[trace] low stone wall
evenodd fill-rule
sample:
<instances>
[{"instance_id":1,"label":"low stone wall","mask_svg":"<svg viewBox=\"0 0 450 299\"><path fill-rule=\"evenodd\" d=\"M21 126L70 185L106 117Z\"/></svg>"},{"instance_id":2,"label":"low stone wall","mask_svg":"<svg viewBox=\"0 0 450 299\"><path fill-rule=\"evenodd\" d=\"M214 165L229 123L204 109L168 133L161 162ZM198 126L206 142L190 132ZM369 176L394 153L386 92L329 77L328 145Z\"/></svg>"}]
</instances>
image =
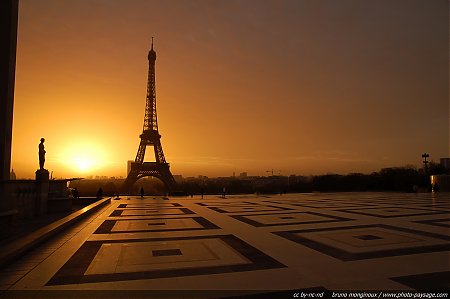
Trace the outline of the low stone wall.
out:
<instances>
[{"instance_id":1,"label":"low stone wall","mask_svg":"<svg viewBox=\"0 0 450 299\"><path fill-rule=\"evenodd\" d=\"M72 200L69 196L67 185L67 180L47 180L40 183L35 180L11 180L9 181L0 181L0 236L8 235L11 227L14 223L23 219L28 219L38 217L47 213L69 211L72 209ZM42 190L48 190L43 193Z\"/></svg>"},{"instance_id":2,"label":"low stone wall","mask_svg":"<svg viewBox=\"0 0 450 299\"><path fill-rule=\"evenodd\" d=\"M34 216L38 215L37 200L37 184L35 180L14 180L10 181L5 181L1 183L2 194L1 198L0 211L6 212L8 210L15 210L15 220L34 217Z\"/></svg>"},{"instance_id":3,"label":"low stone wall","mask_svg":"<svg viewBox=\"0 0 450 299\"><path fill-rule=\"evenodd\" d=\"M0 239L10 235L13 223L21 219L33 217L36 203L36 185L35 181L29 180L19 180L15 181L0 181Z\"/></svg>"}]
</instances>

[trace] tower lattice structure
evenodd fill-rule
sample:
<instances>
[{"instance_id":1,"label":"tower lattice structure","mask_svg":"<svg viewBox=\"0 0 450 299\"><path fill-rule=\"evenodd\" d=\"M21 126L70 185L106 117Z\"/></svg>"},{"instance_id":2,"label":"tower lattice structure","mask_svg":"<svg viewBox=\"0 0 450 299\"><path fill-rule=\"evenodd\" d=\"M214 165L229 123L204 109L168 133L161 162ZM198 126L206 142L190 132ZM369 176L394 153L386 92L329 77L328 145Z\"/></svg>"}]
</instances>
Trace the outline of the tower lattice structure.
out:
<instances>
[{"instance_id":1,"label":"tower lattice structure","mask_svg":"<svg viewBox=\"0 0 450 299\"><path fill-rule=\"evenodd\" d=\"M176 183L169 169L169 163L166 162L161 143L161 136L158 130L156 106L155 62L156 60L156 53L153 48L153 37L152 42L151 49L148 54L149 67L148 74L147 92L143 131L140 137L141 141L136 156L135 161L131 163L131 168L124 183L124 187L125 191L130 191L134 183L142 177L151 176L158 178L164 183L168 191L172 191L176 188ZM144 159L147 146L153 146L155 158L155 162L145 162Z\"/></svg>"}]
</instances>

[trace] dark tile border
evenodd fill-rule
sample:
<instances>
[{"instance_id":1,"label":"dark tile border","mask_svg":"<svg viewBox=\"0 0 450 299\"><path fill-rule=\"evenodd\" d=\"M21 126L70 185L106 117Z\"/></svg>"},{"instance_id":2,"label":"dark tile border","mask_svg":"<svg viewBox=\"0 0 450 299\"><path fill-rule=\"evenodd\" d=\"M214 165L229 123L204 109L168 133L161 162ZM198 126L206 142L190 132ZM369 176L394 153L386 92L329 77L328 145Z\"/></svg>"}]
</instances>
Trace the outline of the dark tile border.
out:
<instances>
[{"instance_id":1,"label":"dark tile border","mask_svg":"<svg viewBox=\"0 0 450 299\"><path fill-rule=\"evenodd\" d=\"M182 255L182 253L180 249L168 249L164 250L152 250L152 255L155 256L167 256Z\"/></svg>"},{"instance_id":2,"label":"dark tile border","mask_svg":"<svg viewBox=\"0 0 450 299\"><path fill-rule=\"evenodd\" d=\"M328 215L320 213L307 211L305 212L300 212L278 213L256 214L234 215L229 216L235 219L251 225L257 227L264 227L277 226L292 225L305 224L318 223L339 222L346 221L350 221L354 219L352 219L335 216ZM309 214L329 218L329 220L320 220L302 221L287 223L264 224L252 219L247 218L247 216L275 215L283 215L286 214Z\"/></svg>"},{"instance_id":3,"label":"dark tile border","mask_svg":"<svg viewBox=\"0 0 450 299\"><path fill-rule=\"evenodd\" d=\"M381 239L383 238L376 236L372 235L368 234L370 235L363 235L355 236L355 238L357 238L361 240L374 240Z\"/></svg>"},{"instance_id":4,"label":"dark tile border","mask_svg":"<svg viewBox=\"0 0 450 299\"><path fill-rule=\"evenodd\" d=\"M290 204L294 204L299 203L299 201L293 200L265 200L260 202L263 204L279 204L283 205Z\"/></svg>"},{"instance_id":5,"label":"dark tile border","mask_svg":"<svg viewBox=\"0 0 450 299\"><path fill-rule=\"evenodd\" d=\"M310 248L343 261L350 261L377 258L382 258L391 256L395 256L443 251L450 250L450 243L435 245L429 245L414 247L395 249L381 250L377 250L369 252L357 253L351 253L338 248L334 247L297 235L299 233L335 231L343 231L352 229L367 228L382 228L397 231L405 232L433 238L441 240L450 241L450 236L441 235L433 233L404 228L381 224L375 225L362 225L342 227L311 229L288 231L274 232L272 233Z\"/></svg>"},{"instance_id":6,"label":"dark tile border","mask_svg":"<svg viewBox=\"0 0 450 299\"><path fill-rule=\"evenodd\" d=\"M123 211L124 210L115 210L108 216L111 217L120 217Z\"/></svg>"},{"instance_id":7,"label":"dark tile border","mask_svg":"<svg viewBox=\"0 0 450 299\"><path fill-rule=\"evenodd\" d=\"M198 230L217 229L221 228L217 226L203 217L184 217L182 218L164 218L142 219L138 219L116 220L105 220L97 229L93 234L105 234L126 233L149 232L156 232L175 231ZM189 228L167 229L160 229L138 230L115 231L113 232L111 231L115 224L119 221L124 221L147 220L166 220L169 219L192 219L196 222L203 226L202 228Z\"/></svg>"},{"instance_id":8,"label":"dark tile border","mask_svg":"<svg viewBox=\"0 0 450 299\"><path fill-rule=\"evenodd\" d=\"M435 226L444 227L450 228L450 224L439 223L439 222L446 221L450 221L450 218L445 218L441 219L432 219L428 220L414 221L412 222L423 224L431 225Z\"/></svg>"},{"instance_id":9,"label":"dark tile border","mask_svg":"<svg viewBox=\"0 0 450 299\"><path fill-rule=\"evenodd\" d=\"M133 210L140 211L151 210L155 210L153 209L136 209L132 208L134 209L120 210L115 210L108 216L111 217L132 217L149 216L153 216L158 215L156 216L163 215L178 215L191 214L195 214L194 212L186 208L169 208L170 211L170 209L175 210L175 209L179 210L183 212L183 214L175 214L165 213L161 213L157 211L153 214L137 215L126 215L122 216L123 211L128 211Z\"/></svg>"},{"instance_id":10,"label":"dark tile border","mask_svg":"<svg viewBox=\"0 0 450 299\"><path fill-rule=\"evenodd\" d=\"M389 278L392 280L399 283L419 291L424 291L431 290L429 291L444 290L450 290L450 271L445 271L443 272L438 272L421 274L404 276Z\"/></svg>"},{"instance_id":11,"label":"dark tile border","mask_svg":"<svg viewBox=\"0 0 450 299\"><path fill-rule=\"evenodd\" d=\"M145 204L140 207L132 207L128 208L127 206L130 205L138 205L136 204L121 204L116 208L121 209L151 209L159 205L155 203L153 204ZM171 206L160 206L158 207L167 208L173 208L182 207L182 205L178 203L163 203L164 205L168 204Z\"/></svg>"},{"instance_id":12,"label":"dark tile border","mask_svg":"<svg viewBox=\"0 0 450 299\"><path fill-rule=\"evenodd\" d=\"M422 207L431 208L435 209L434 208L447 211L448 213L450 210L450 205L441 203L442 204L436 204L434 205L430 204L426 204L420 206Z\"/></svg>"},{"instance_id":13,"label":"dark tile border","mask_svg":"<svg viewBox=\"0 0 450 299\"><path fill-rule=\"evenodd\" d=\"M123 240L95 241L86 241L46 284L48 286L57 285L104 282L145 279L150 279L174 277L211 274L250 271L278 268L285 268L286 266L233 235L214 235L212 236L201 236L189 237L167 238L131 239ZM83 275L101 247L105 243L123 243L157 241L190 240L212 239L219 238L232 248L249 260L251 264L245 264L177 269L122 273Z\"/></svg>"},{"instance_id":14,"label":"dark tile border","mask_svg":"<svg viewBox=\"0 0 450 299\"><path fill-rule=\"evenodd\" d=\"M269 212L276 211L292 211L295 209L289 208L279 207L267 205L260 205L258 206L262 208L266 208L268 207L272 208L271 210L267 210L257 211L259 210L251 211L227 211L222 209L218 207L207 207L210 209L220 213L224 213L228 214L233 213L248 213L252 212L257 213ZM221 208L225 208L227 207L223 207Z\"/></svg>"},{"instance_id":15,"label":"dark tile border","mask_svg":"<svg viewBox=\"0 0 450 299\"><path fill-rule=\"evenodd\" d=\"M359 203L360 204L353 203L348 203L344 202L342 203L336 202L332 204L329 203L325 204L321 203L317 203L317 205L312 204L296 203L291 203L287 205L295 206L311 208L320 209L334 209L347 208L345 209L351 208L355 208L357 209L369 206L374 207L377 205L373 204L367 204Z\"/></svg>"},{"instance_id":16,"label":"dark tile border","mask_svg":"<svg viewBox=\"0 0 450 299\"><path fill-rule=\"evenodd\" d=\"M408 208L396 206L387 206L383 207L373 207L357 209L340 209L336 211L363 215L381 218L387 218L408 217L414 216L429 215L444 214L448 214L448 212L444 211L439 211L417 208ZM403 209L418 210L422 210L425 212L423 213L414 213L410 214L394 215L380 215L368 212L366 211L368 210L383 209L399 209L399 208ZM358 211L360 210L365 210L363 211Z\"/></svg>"},{"instance_id":17,"label":"dark tile border","mask_svg":"<svg viewBox=\"0 0 450 299\"><path fill-rule=\"evenodd\" d=\"M239 202L212 202L200 203L196 203L197 205L209 207L214 207L221 206L219 207L238 206L256 206L260 205L259 203L242 201L237 201Z\"/></svg>"}]
</instances>

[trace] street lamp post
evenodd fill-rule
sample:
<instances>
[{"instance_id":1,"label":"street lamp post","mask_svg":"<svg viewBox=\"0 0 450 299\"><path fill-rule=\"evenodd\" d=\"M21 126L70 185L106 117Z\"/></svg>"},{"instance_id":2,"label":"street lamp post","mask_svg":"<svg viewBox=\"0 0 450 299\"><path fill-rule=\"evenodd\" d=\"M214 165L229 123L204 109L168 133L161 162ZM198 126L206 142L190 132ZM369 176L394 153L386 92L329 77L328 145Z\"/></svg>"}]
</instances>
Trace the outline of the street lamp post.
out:
<instances>
[{"instance_id":1,"label":"street lamp post","mask_svg":"<svg viewBox=\"0 0 450 299\"><path fill-rule=\"evenodd\" d=\"M426 153L422 154L423 161L425 174L426 173L428 173L428 165L429 161L427 161L427 159L429 156L429 154Z\"/></svg>"}]
</instances>

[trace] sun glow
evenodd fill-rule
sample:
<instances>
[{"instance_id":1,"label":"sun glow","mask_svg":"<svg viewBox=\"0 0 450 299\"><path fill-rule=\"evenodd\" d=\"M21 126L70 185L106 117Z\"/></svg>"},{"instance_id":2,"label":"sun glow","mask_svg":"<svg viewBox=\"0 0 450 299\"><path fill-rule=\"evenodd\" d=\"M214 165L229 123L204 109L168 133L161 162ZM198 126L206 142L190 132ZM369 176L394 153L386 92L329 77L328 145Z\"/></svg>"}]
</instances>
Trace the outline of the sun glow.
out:
<instances>
[{"instance_id":1,"label":"sun glow","mask_svg":"<svg viewBox=\"0 0 450 299\"><path fill-rule=\"evenodd\" d=\"M71 145L65 148L61 157L61 163L67 168L77 173L84 174L91 173L97 170L101 169L106 166L107 157L106 156L100 145L89 142L85 142L81 143L77 143L76 145Z\"/></svg>"},{"instance_id":2,"label":"sun glow","mask_svg":"<svg viewBox=\"0 0 450 299\"><path fill-rule=\"evenodd\" d=\"M88 170L94 165L94 160L89 157L74 157L73 161L76 166L81 170L83 171Z\"/></svg>"}]
</instances>

